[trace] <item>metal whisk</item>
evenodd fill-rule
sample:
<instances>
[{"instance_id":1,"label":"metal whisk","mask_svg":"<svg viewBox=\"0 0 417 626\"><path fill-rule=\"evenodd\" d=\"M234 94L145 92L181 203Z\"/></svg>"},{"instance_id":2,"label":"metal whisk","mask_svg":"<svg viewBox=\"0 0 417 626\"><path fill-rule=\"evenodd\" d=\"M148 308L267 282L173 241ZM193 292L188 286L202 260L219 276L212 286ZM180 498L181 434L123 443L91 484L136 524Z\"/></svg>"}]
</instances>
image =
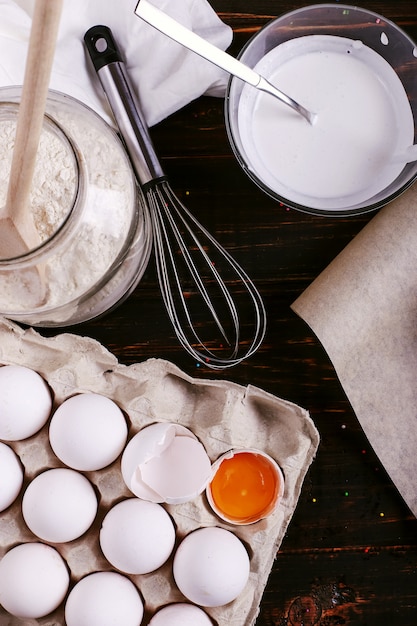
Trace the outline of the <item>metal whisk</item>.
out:
<instances>
[{"instance_id":1,"label":"metal whisk","mask_svg":"<svg viewBox=\"0 0 417 626\"><path fill-rule=\"evenodd\" d=\"M264 337L266 326L266 313L260 294L246 273L233 258L197 220L172 191L156 155L146 124L125 69L123 60L109 28L102 26L95 26L87 31L84 40L108 100L136 174L148 201L153 229L157 273L164 303L180 344L198 361L213 369L223 369L233 366L252 355L259 347ZM242 317L250 311L247 319ZM207 321L207 310L211 317Z\"/></svg>"}]
</instances>

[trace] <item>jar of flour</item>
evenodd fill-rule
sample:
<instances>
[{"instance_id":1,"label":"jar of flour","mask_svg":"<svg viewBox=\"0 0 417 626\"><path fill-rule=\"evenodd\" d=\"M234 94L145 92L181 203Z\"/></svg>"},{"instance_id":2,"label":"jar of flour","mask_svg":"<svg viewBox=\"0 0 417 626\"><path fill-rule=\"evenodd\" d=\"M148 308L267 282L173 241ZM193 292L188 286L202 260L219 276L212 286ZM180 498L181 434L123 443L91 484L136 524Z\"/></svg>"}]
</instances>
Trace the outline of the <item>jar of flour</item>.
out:
<instances>
[{"instance_id":1,"label":"jar of flour","mask_svg":"<svg viewBox=\"0 0 417 626\"><path fill-rule=\"evenodd\" d=\"M72 325L97 317L117 305L129 295L138 283L148 263L151 246L151 229L146 202L137 184L128 158L118 135L93 111L70 96L51 91L48 97L46 116L39 147L30 200L30 208L40 241L39 247L16 259L0 259L0 315L31 325L49 327ZM5 205L21 88L0 88L0 201ZM41 277L42 289L32 279L34 272Z\"/></svg>"}]
</instances>

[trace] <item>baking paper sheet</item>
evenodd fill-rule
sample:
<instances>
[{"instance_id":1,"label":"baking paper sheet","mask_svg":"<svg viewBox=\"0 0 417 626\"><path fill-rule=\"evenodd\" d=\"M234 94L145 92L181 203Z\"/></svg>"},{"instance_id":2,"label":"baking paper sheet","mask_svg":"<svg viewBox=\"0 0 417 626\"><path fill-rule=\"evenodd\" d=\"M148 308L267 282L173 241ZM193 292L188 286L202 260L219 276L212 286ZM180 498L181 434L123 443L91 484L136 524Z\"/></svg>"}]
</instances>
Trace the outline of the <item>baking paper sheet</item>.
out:
<instances>
[{"instance_id":1,"label":"baking paper sheet","mask_svg":"<svg viewBox=\"0 0 417 626\"><path fill-rule=\"evenodd\" d=\"M211 513L204 494L186 504L166 506L176 524L178 541L196 527L216 525L233 531L246 544L251 560L250 580L238 599L226 606L207 610L218 626L252 626L255 622L264 588L274 560L296 506L306 472L315 455L319 440L317 431L306 410L253 386L243 387L227 381L198 380L186 375L170 362L154 359L129 366L120 365L116 358L97 342L89 338L66 334L46 339L31 329L25 331L13 323L0 319L0 364L19 364L36 370L47 380L53 392L55 407L74 394L91 391L111 397L127 415L130 426L129 439L143 426L159 421L178 422L191 429L205 446L212 461L232 447L252 447L264 450L276 459L285 474L285 491L279 507L268 519L249 526L235 526L223 523ZM122 483L119 459L103 471L85 473L100 493L100 505L97 521L88 534L70 543L55 545L69 565L73 584L89 572L112 569L100 552L98 537L100 522L106 512L117 500L133 496ZM172 558L153 574L130 576L141 592L146 608L145 625L156 610L167 603L184 600L174 583L172 576ZM49 467L62 466L48 445L48 423L38 434L24 441L11 444L24 463L26 484L38 473ZM0 557L16 543L36 540L21 519L20 499L0 515ZM55 626L64 624L64 612L62 607L53 614L39 620L25 620L25 626ZM0 606L0 626L20 626L23 622L9 616Z\"/></svg>"},{"instance_id":2,"label":"baking paper sheet","mask_svg":"<svg viewBox=\"0 0 417 626\"><path fill-rule=\"evenodd\" d=\"M417 492L415 488L415 477L417 473L417 203L417 185L414 185L397 200L383 208L292 305L293 310L309 324L328 353L351 404L370 442L413 514L417 517Z\"/></svg>"}]
</instances>

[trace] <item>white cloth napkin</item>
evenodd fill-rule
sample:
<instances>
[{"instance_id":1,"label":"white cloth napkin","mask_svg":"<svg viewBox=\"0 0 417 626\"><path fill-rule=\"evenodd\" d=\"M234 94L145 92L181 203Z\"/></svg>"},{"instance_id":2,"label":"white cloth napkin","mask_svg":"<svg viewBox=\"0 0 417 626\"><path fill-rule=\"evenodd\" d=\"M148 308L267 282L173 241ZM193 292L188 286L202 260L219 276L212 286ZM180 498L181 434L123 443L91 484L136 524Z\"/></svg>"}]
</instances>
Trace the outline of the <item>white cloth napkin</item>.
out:
<instances>
[{"instance_id":1,"label":"white cloth napkin","mask_svg":"<svg viewBox=\"0 0 417 626\"><path fill-rule=\"evenodd\" d=\"M209 62L171 40L140 19L134 12L138 0L64 0L63 10L50 86L54 89L68 94L80 100L95 110L110 122L112 118L105 98L84 47L83 36L89 28L98 24L110 27L125 59L127 69L139 96L148 125L152 126L203 94L223 97L229 75ZM34 0L0 0L0 86L21 85L23 80ZM154 4L180 22L220 48L225 49L231 44L232 30L222 22L206 0L153 0Z\"/></svg>"}]
</instances>

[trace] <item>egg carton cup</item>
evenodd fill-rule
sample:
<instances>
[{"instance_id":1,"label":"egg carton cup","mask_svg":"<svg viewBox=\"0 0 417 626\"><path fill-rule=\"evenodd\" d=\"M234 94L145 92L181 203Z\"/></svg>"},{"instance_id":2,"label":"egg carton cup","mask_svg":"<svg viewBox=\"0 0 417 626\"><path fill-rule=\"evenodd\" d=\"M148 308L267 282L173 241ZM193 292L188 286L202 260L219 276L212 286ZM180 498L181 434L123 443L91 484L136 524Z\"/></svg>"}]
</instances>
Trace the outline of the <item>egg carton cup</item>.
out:
<instances>
[{"instance_id":1,"label":"egg carton cup","mask_svg":"<svg viewBox=\"0 0 417 626\"><path fill-rule=\"evenodd\" d=\"M48 383L52 391L55 408L69 397L79 393L92 392L104 395L115 401L125 414L129 425L129 439L143 427L156 422L175 422L191 429L205 447L212 462L232 447L257 448L272 456L279 464L285 476L284 494L276 511L268 518L249 526L237 526L221 521L210 509L204 493L186 504L164 505L174 520L177 536L174 552L183 537L199 527L216 526L231 530L246 545L251 561L249 581L244 590L237 599L225 606L204 609L217 626L254 626L263 592L275 558L294 512L307 470L314 458L319 442L319 435L307 411L300 407L251 385L244 387L233 382L195 379L165 360L151 359L128 366L120 364L114 356L98 342L90 338L64 333L52 338L45 338L32 329L25 330L8 320L0 319L0 365L15 364L28 367L38 372ZM99 509L94 525L80 538L65 544L52 544L67 562L71 575L71 587L80 579L89 573L114 569L102 555L99 545L99 533L102 519L112 505L133 495L124 484L120 473L120 458L103 470L84 473L95 486L99 497ZM145 625L158 608L170 603L185 600L175 584L172 574L172 556L159 570L146 575L128 576L138 588L145 605ZM37 434L23 441L8 443L20 457L25 471L24 488L40 471L63 466L53 453L48 440L49 421ZM27 528L21 514L21 496L0 515L0 558L16 544L38 540ZM64 605L43 619L25 620L26 626L64 626ZM9 615L0 606L0 626L21 626L22 621Z\"/></svg>"}]
</instances>

